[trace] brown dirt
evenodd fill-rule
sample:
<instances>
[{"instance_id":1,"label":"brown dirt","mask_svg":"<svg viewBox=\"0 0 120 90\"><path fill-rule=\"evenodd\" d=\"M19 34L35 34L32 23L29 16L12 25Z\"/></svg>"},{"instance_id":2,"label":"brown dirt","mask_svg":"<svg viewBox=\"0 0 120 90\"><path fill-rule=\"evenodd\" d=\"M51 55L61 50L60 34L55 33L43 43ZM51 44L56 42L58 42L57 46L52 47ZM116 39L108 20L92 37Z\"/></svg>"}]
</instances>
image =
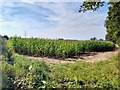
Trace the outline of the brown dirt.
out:
<instances>
[{"instance_id":1,"label":"brown dirt","mask_svg":"<svg viewBox=\"0 0 120 90\"><path fill-rule=\"evenodd\" d=\"M74 63L76 61L69 61L61 59L57 59L44 57L45 58L37 57L26 56L24 57L32 60L35 59L33 60L38 60L43 61L47 63Z\"/></svg>"},{"instance_id":2,"label":"brown dirt","mask_svg":"<svg viewBox=\"0 0 120 90\"><path fill-rule=\"evenodd\" d=\"M104 60L108 60L109 59L116 54L117 54L118 51L112 51L110 52L100 52L95 55L90 56L92 55L88 56L83 56L83 59L88 62L94 62Z\"/></svg>"},{"instance_id":3,"label":"brown dirt","mask_svg":"<svg viewBox=\"0 0 120 90\"><path fill-rule=\"evenodd\" d=\"M94 62L103 60L107 60L113 56L113 55L117 54L118 51L111 51L107 52L102 52L96 53L89 55L84 54L86 55L82 55L76 58L69 58L62 60L64 59L58 59L43 57L45 58L37 57L25 56L25 58L28 58L32 60L32 59L36 60L40 60L48 63L73 63L79 61L93 62L92 63Z\"/></svg>"}]
</instances>

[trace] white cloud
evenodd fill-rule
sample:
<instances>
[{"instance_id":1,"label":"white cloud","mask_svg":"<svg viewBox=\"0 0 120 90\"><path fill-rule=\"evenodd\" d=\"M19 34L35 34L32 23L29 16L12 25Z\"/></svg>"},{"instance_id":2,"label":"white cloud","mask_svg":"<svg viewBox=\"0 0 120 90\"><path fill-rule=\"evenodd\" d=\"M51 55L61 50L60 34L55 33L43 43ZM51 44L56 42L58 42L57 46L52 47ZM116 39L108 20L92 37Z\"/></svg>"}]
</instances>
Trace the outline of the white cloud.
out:
<instances>
[{"instance_id":1,"label":"white cloud","mask_svg":"<svg viewBox=\"0 0 120 90\"><path fill-rule=\"evenodd\" d=\"M82 2L86 0L0 0L0 2L23 2L27 3L34 4L37 2Z\"/></svg>"},{"instance_id":2,"label":"white cloud","mask_svg":"<svg viewBox=\"0 0 120 90\"><path fill-rule=\"evenodd\" d=\"M50 16L51 21L52 19L53 21L54 19L58 21L57 23L59 24L57 28L53 28L52 30L48 30L51 32L46 32L46 34L44 33L45 36L43 37L51 37L56 38L60 37L67 38L73 38L78 39L76 38L86 39L90 39L88 38L93 37L95 36L99 38L104 38L105 33L104 22L104 21L106 17L106 13L95 12L95 13L90 12L84 13L73 12L71 8L66 7L66 3L64 3L63 5L62 3L62 8L60 10L56 7L57 8L53 9L55 12L59 14L57 17L53 17L51 20L51 18ZM69 9L66 9L67 8Z\"/></svg>"},{"instance_id":3,"label":"white cloud","mask_svg":"<svg viewBox=\"0 0 120 90\"><path fill-rule=\"evenodd\" d=\"M37 2L82 2L86 0L20 0L23 2L32 3L33 4Z\"/></svg>"},{"instance_id":4,"label":"white cloud","mask_svg":"<svg viewBox=\"0 0 120 90\"><path fill-rule=\"evenodd\" d=\"M34 13L37 13L37 15L31 18L23 14L22 16L22 12L15 16L14 17L12 20L13 21L7 21L3 20L1 26L2 24L2 29L0 29L0 33L4 34L13 35L17 34L19 37L19 35L24 36L24 31L27 30L27 36L32 37L32 36L36 37L51 38L58 38L60 37L74 39L88 39L95 36L95 37L100 38L104 38L105 33L104 22L107 14L106 13L98 12L94 12L78 13L79 5L81 3L37 3L34 5L30 5L24 4L22 7L28 8L30 10ZM41 21L36 19L40 13L46 14L48 17L44 18L49 21L43 22ZM49 13L43 10L41 13L41 11L39 8L39 6L41 6L55 13L55 15L49 14L49 15L47 14ZM53 25L49 26L47 25L51 22L54 22ZM11 3L9 6L13 6ZM32 14L33 13L29 14L32 15ZM11 12L10 10L9 12Z\"/></svg>"}]
</instances>

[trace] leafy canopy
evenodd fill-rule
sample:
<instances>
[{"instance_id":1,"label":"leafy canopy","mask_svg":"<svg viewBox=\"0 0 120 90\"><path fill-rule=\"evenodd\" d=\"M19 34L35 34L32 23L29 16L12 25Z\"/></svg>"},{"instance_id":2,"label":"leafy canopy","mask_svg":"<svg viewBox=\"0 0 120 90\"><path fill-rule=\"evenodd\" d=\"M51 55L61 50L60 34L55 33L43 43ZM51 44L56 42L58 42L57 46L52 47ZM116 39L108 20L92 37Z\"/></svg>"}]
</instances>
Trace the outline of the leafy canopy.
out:
<instances>
[{"instance_id":1,"label":"leafy canopy","mask_svg":"<svg viewBox=\"0 0 120 90\"><path fill-rule=\"evenodd\" d=\"M106 36L106 40L108 40L116 43L119 38L120 40L120 9L119 11L120 7L120 0L117 0L115 3L115 0L113 1L114 0L109 0L108 4L109 4L108 10L109 9L107 18L106 19L105 24L107 35ZM83 2L82 6L80 6L80 8L79 12L85 12L90 10L95 11L99 9L100 7L104 6L105 2L104 2L101 0L87 0Z\"/></svg>"}]
</instances>

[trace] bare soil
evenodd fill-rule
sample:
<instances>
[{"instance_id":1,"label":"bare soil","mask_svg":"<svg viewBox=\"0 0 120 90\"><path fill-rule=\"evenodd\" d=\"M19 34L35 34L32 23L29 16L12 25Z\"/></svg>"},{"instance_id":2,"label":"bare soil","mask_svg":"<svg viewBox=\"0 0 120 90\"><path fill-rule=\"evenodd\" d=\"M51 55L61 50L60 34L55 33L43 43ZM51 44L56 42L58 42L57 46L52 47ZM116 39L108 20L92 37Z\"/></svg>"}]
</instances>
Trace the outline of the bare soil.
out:
<instances>
[{"instance_id":1,"label":"bare soil","mask_svg":"<svg viewBox=\"0 0 120 90\"><path fill-rule=\"evenodd\" d=\"M118 53L117 49L116 51L102 52L92 53L88 55L89 54L85 54L80 56L76 58L71 58L61 59L57 59L45 57L44 58L40 57L36 57L26 56L24 57L32 60L34 59L35 60L39 60L43 61L47 63L72 63L80 61L92 62L92 63L97 61L106 60L110 59L111 57Z\"/></svg>"}]
</instances>

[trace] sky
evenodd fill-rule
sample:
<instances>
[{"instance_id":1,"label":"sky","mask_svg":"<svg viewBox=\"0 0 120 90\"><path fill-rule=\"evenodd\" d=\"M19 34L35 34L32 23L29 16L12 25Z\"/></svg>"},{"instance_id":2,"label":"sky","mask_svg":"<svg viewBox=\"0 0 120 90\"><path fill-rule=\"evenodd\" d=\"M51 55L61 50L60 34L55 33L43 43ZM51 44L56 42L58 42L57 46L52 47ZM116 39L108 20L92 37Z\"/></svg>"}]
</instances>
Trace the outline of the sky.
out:
<instances>
[{"instance_id":1,"label":"sky","mask_svg":"<svg viewBox=\"0 0 120 90\"><path fill-rule=\"evenodd\" d=\"M16 0L10 0L12 1L7 0L3 0L5 1L0 2L0 34L3 35L13 36L17 35L18 36L25 37L25 33L26 33L26 37L31 37L46 38L55 39L59 38L70 39L84 40L88 40L93 37L95 37L98 39L105 39L106 29L104 26L105 20L107 16L107 5L106 5L97 11L96 12L88 11L84 13L79 13L79 9L82 2L68 2L69 0L66 2L39 2L36 0L18 0L16 3Z\"/></svg>"}]
</instances>

